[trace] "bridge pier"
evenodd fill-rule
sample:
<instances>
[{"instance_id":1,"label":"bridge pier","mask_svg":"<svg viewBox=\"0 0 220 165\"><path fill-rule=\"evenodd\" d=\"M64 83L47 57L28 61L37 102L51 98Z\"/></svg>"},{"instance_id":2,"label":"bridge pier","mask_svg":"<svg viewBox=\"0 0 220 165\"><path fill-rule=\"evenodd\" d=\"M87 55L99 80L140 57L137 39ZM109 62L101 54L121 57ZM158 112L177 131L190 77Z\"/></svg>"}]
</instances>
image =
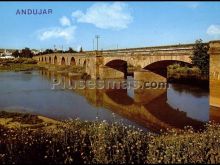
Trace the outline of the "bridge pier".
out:
<instances>
[{"instance_id":1,"label":"bridge pier","mask_svg":"<svg viewBox=\"0 0 220 165\"><path fill-rule=\"evenodd\" d=\"M87 61L86 67L85 69L87 70L85 70L87 74L91 76L92 79L96 79L100 78L100 66L101 66L103 62L103 58L102 56L94 55L90 55L90 57Z\"/></svg>"},{"instance_id":2,"label":"bridge pier","mask_svg":"<svg viewBox=\"0 0 220 165\"><path fill-rule=\"evenodd\" d=\"M124 73L115 69L111 68L107 66L100 66L99 71L100 69L100 79L124 79Z\"/></svg>"},{"instance_id":3,"label":"bridge pier","mask_svg":"<svg viewBox=\"0 0 220 165\"><path fill-rule=\"evenodd\" d=\"M166 83L167 81L168 80L164 77L152 72L151 71L142 69L143 70L138 71L134 71L134 80L136 81L140 81L144 83L144 82L153 83L153 82L160 83Z\"/></svg>"},{"instance_id":4,"label":"bridge pier","mask_svg":"<svg viewBox=\"0 0 220 165\"><path fill-rule=\"evenodd\" d=\"M210 63L210 104L211 106L215 106L220 108L220 41L213 41L209 43L209 47Z\"/></svg>"}]
</instances>

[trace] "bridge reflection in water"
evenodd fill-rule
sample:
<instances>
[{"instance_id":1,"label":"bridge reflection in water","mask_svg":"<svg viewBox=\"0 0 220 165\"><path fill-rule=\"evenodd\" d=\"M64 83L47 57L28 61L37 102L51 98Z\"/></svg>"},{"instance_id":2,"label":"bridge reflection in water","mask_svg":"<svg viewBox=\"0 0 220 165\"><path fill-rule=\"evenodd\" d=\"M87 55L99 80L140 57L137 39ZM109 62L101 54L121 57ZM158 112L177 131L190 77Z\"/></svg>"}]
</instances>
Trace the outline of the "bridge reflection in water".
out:
<instances>
[{"instance_id":1,"label":"bridge reflection in water","mask_svg":"<svg viewBox=\"0 0 220 165\"><path fill-rule=\"evenodd\" d=\"M168 97L169 97L167 89L138 89L127 91L127 89L90 89L87 88L83 89L70 89L74 92L79 94L86 98L89 103L95 107L100 107L111 111L129 120L134 122L143 127L155 132L157 132L162 129L173 128L178 129L182 129L186 126L189 125L196 129L203 129L204 123L209 120L208 115L209 111L208 92L200 93L199 94L197 90L193 93L199 95L196 97L207 97L207 102L202 102L206 105L207 103L207 111L199 113L206 113L202 115L207 117L203 118L197 119L181 109L175 108L175 102L173 106ZM67 90L76 79L77 78L66 76L64 80L64 75L54 72L46 70L41 71L42 76L52 82L55 78L59 82L61 82L60 86L61 88L65 85ZM174 84L173 88L176 88L176 90L180 90ZM180 93L184 91L179 91ZM187 92L186 88L185 92Z\"/></svg>"}]
</instances>

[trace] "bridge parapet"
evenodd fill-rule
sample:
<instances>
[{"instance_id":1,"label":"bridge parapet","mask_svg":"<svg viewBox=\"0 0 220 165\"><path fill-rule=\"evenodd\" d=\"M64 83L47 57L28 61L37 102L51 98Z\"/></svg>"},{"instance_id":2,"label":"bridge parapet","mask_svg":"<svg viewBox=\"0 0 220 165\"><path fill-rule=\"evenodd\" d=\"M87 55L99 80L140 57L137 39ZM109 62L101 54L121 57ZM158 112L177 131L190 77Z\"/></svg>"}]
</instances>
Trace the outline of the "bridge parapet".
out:
<instances>
[{"instance_id":1,"label":"bridge parapet","mask_svg":"<svg viewBox=\"0 0 220 165\"><path fill-rule=\"evenodd\" d=\"M145 51L145 52L148 51L154 51L161 50L165 51L168 50L166 51L171 50L190 50L194 48L192 47L196 44L178 44L180 45L176 45L160 46L148 47L132 48L118 49L102 50L103 53L112 52L130 52ZM88 52L95 52L93 51L85 51Z\"/></svg>"}]
</instances>

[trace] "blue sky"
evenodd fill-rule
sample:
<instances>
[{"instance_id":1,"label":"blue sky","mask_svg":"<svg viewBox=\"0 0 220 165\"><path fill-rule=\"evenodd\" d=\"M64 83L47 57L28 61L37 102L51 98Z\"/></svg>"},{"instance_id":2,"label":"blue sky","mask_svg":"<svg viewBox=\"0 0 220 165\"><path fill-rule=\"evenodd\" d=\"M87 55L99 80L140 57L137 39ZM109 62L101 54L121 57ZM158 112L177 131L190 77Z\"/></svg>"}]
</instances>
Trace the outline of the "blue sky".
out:
<instances>
[{"instance_id":1,"label":"blue sky","mask_svg":"<svg viewBox=\"0 0 220 165\"><path fill-rule=\"evenodd\" d=\"M78 50L81 45L86 50L93 50L93 40L96 34L100 35L100 48L105 49L110 49L121 48L150 46L165 45L184 43L192 43L197 39L201 38L204 42L220 39L220 2L0 2L0 48L15 48L20 49L26 47L41 49L57 47L63 45L64 49L71 47ZM17 9L52 9L53 13L49 15L16 15Z\"/></svg>"}]
</instances>

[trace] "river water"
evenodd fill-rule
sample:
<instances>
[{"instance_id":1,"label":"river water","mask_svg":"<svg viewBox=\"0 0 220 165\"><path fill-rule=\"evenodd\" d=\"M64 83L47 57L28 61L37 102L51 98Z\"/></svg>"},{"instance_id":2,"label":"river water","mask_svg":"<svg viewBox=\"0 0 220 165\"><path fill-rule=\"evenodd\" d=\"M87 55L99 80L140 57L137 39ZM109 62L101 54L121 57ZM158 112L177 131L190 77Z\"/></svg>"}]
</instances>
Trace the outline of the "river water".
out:
<instances>
[{"instance_id":1,"label":"river water","mask_svg":"<svg viewBox=\"0 0 220 165\"><path fill-rule=\"evenodd\" d=\"M143 90L125 89L103 90L99 89L61 89L63 88L52 89L55 81L53 80L59 81L63 84L70 82L76 78L53 73L53 72L42 70L41 71L19 72L4 72L0 73L0 110L10 111L27 112L37 114L56 119L62 120L74 118L79 118L83 120L93 121L98 120L105 120L108 122L120 122L126 125L134 126L142 129L156 132L161 129L172 128L184 128L184 126L190 125L197 129L203 128L204 123L210 121L209 102L209 92L204 89L187 85L173 84L169 84L169 89L147 89Z\"/></svg>"}]
</instances>

